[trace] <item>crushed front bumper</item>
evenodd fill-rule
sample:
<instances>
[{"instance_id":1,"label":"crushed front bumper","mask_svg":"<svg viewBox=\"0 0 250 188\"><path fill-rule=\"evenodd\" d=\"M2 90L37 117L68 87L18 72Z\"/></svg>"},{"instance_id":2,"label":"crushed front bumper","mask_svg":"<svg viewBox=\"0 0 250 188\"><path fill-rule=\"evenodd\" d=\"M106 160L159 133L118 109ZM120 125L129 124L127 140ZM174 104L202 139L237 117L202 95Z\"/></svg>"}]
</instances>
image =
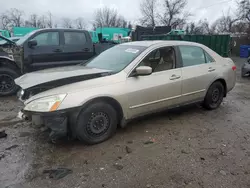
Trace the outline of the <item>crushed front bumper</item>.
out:
<instances>
[{"instance_id":1,"label":"crushed front bumper","mask_svg":"<svg viewBox=\"0 0 250 188\"><path fill-rule=\"evenodd\" d=\"M75 137L73 133L72 132L72 126L76 123L76 119L78 110L74 110L70 109L70 110L54 112L42 113L31 112L23 111L23 110L18 113L18 117L22 119L27 121L27 120L32 122L33 126L35 126L39 127L44 126L50 129L50 134L49 136L52 141L55 141L61 138L67 137L69 138L73 138Z\"/></svg>"}]
</instances>

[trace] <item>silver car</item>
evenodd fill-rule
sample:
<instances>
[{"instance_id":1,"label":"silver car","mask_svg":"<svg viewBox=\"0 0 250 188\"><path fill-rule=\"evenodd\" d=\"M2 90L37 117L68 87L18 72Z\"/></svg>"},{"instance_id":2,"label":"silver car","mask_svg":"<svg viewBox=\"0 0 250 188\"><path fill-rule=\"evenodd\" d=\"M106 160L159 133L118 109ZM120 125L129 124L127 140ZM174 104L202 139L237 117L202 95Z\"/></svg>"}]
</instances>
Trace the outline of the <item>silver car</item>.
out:
<instances>
[{"instance_id":1,"label":"silver car","mask_svg":"<svg viewBox=\"0 0 250 188\"><path fill-rule=\"evenodd\" d=\"M200 102L207 109L212 110L218 108L228 92L234 88L236 80L236 67L233 61L229 58L224 58L205 46L200 44L181 41L143 41L120 44L108 50L86 63L82 65L49 69L31 73L24 75L16 80L16 84L22 88L20 95L20 99L24 101L25 106L21 113L22 117L26 117L32 120L34 124L43 124L47 126L51 129L50 137L53 140L66 135L80 140L88 144L96 144L104 141L114 135L118 126L124 127L131 119L151 113L192 103Z\"/></svg>"},{"instance_id":2,"label":"silver car","mask_svg":"<svg viewBox=\"0 0 250 188\"><path fill-rule=\"evenodd\" d=\"M250 74L250 57L248 57L247 62L243 64L241 71L241 76L244 77L249 76Z\"/></svg>"}]
</instances>

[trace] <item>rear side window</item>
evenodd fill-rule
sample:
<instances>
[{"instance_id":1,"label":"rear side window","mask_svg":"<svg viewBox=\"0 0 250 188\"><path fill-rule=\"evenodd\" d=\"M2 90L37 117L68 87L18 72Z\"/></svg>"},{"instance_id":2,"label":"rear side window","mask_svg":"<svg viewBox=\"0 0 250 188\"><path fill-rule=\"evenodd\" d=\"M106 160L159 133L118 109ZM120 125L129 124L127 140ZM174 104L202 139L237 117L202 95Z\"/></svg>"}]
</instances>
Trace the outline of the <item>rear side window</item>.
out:
<instances>
[{"instance_id":1,"label":"rear side window","mask_svg":"<svg viewBox=\"0 0 250 188\"><path fill-rule=\"evenodd\" d=\"M205 57L203 49L199 47L193 46L179 46L180 51L182 58L183 63L183 67L193 66L203 64L207 63L206 62L206 57Z\"/></svg>"},{"instance_id":2,"label":"rear side window","mask_svg":"<svg viewBox=\"0 0 250 188\"><path fill-rule=\"evenodd\" d=\"M64 32L65 44L66 45L82 45L86 43L86 38L85 33L81 32Z\"/></svg>"},{"instance_id":3,"label":"rear side window","mask_svg":"<svg viewBox=\"0 0 250 188\"><path fill-rule=\"evenodd\" d=\"M206 63L211 63L216 61L205 51L204 51L206 58Z\"/></svg>"}]
</instances>

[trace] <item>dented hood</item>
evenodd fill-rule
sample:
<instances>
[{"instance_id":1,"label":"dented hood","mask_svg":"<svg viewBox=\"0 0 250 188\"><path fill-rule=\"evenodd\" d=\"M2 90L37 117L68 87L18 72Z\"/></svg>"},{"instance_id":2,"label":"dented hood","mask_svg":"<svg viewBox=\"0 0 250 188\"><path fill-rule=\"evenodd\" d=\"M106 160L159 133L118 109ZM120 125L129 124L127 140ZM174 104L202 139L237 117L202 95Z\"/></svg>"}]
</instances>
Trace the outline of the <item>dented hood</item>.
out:
<instances>
[{"instance_id":1,"label":"dented hood","mask_svg":"<svg viewBox=\"0 0 250 188\"><path fill-rule=\"evenodd\" d=\"M2 39L12 44L17 44L15 42L7 38L0 35L0 39Z\"/></svg>"},{"instance_id":2,"label":"dented hood","mask_svg":"<svg viewBox=\"0 0 250 188\"><path fill-rule=\"evenodd\" d=\"M57 81L57 83L60 83L60 81L67 81L64 83L73 83L77 81L81 81L86 80L87 75L89 80L92 75L95 79L96 75L100 75L100 77L102 73L108 73L112 71L106 70L86 67L81 65L76 65L78 66L71 66L56 68L47 69L30 73L28 73L16 79L15 82L18 85L24 90L35 86L44 85L44 84L53 82ZM79 78L77 79L72 79L74 78ZM72 82L69 81L72 80Z\"/></svg>"}]
</instances>

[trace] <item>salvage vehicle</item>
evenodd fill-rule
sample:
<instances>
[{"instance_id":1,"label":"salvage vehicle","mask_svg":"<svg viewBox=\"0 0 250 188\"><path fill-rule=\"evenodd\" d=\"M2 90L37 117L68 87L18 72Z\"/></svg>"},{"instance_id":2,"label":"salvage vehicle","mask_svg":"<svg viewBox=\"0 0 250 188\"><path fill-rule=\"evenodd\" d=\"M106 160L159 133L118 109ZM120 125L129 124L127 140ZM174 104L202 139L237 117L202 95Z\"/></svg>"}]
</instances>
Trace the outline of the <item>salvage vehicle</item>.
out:
<instances>
[{"instance_id":1,"label":"salvage vehicle","mask_svg":"<svg viewBox=\"0 0 250 188\"><path fill-rule=\"evenodd\" d=\"M107 50L85 64L74 66L51 69L26 74L14 81L21 87L20 98L26 104L19 114L19 117L29 119L37 124L45 125L51 129L51 140L66 135L72 138L77 138L87 144L96 144L105 141L114 135L118 126L124 127L131 120L137 117L166 109L177 107L188 104L198 102L202 103L205 108L211 110L218 108L229 91L234 88L236 80L236 67L233 61L229 58L224 58L204 45L189 42L179 41L143 41L137 42L123 43Z\"/></svg>"},{"instance_id":2,"label":"salvage vehicle","mask_svg":"<svg viewBox=\"0 0 250 188\"><path fill-rule=\"evenodd\" d=\"M243 67L242 65L241 76L244 77L249 76L250 74L250 56L249 56L246 63L244 63Z\"/></svg>"},{"instance_id":3,"label":"salvage vehicle","mask_svg":"<svg viewBox=\"0 0 250 188\"><path fill-rule=\"evenodd\" d=\"M67 29L41 29L32 31L10 46L0 46L0 96L5 96L15 94L19 88L15 84L14 79L26 73L43 69L61 66L75 65L87 60L91 58L105 50L115 45L110 43L97 43L93 44L91 37L88 31L83 30ZM0 38L7 40L5 38L0 36Z\"/></svg>"}]
</instances>

